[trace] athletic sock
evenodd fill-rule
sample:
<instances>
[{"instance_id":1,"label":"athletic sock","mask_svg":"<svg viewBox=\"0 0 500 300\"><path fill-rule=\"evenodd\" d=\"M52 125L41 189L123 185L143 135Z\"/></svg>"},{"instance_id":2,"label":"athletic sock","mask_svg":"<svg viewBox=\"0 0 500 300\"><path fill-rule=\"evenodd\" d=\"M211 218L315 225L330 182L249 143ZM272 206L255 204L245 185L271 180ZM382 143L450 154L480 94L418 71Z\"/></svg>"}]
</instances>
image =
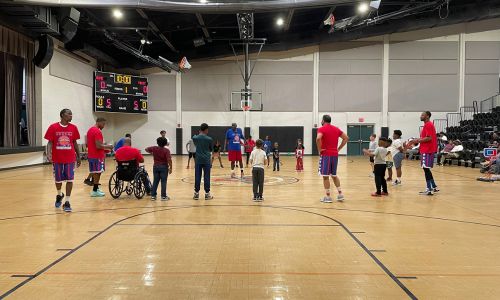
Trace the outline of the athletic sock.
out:
<instances>
[{"instance_id":1,"label":"athletic sock","mask_svg":"<svg viewBox=\"0 0 500 300\"><path fill-rule=\"evenodd\" d=\"M401 177L397 177L397 181L400 182L401 182Z\"/></svg>"},{"instance_id":2,"label":"athletic sock","mask_svg":"<svg viewBox=\"0 0 500 300\"><path fill-rule=\"evenodd\" d=\"M340 195L342 192L340 185L338 188L337 186L337 190Z\"/></svg>"},{"instance_id":3,"label":"athletic sock","mask_svg":"<svg viewBox=\"0 0 500 300\"><path fill-rule=\"evenodd\" d=\"M66 202L70 202L70 196L66 196L65 199Z\"/></svg>"},{"instance_id":4,"label":"athletic sock","mask_svg":"<svg viewBox=\"0 0 500 300\"><path fill-rule=\"evenodd\" d=\"M326 195L328 197L330 197L330 189L325 189Z\"/></svg>"},{"instance_id":5,"label":"athletic sock","mask_svg":"<svg viewBox=\"0 0 500 300\"><path fill-rule=\"evenodd\" d=\"M57 190L58 196L62 196L62 190Z\"/></svg>"},{"instance_id":6,"label":"athletic sock","mask_svg":"<svg viewBox=\"0 0 500 300\"><path fill-rule=\"evenodd\" d=\"M93 190L94 192L98 191L99 184L98 186L98 184L94 184L93 186Z\"/></svg>"}]
</instances>

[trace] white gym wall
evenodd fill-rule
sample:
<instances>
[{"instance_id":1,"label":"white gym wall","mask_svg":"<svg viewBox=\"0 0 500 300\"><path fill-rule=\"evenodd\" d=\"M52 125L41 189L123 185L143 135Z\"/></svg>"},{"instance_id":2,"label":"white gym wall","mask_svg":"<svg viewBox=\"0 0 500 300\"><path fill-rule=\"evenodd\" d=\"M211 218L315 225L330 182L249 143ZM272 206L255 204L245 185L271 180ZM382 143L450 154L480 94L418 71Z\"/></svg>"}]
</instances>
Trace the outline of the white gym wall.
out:
<instances>
[{"instance_id":1,"label":"white gym wall","mask_svg":"<svg viewBox=\"0 0 500 300\"><path fill-rule=\"evenodd\" d=\"M348 124L359 124L359 118L363 118L365 124L374 124L376 133L380 133L380 128L386 121L390 130L401 129L405 138L418 135L419 113L424 110L433 111L433 118L445 118L446 113L456 111L462 102L469 106L474 100L482 100L499 92L500 46L500 19L485 21L390 35L386 37L388 55L384 56L384 37L376 37L354 42L330 44L304 49L305 55L283 59L267 59L258 62L251 81L251 88L263 92L264 112L250 112L250 122L253 135L257 135L259 126L304 126L306 153L310 153L314 145L310 135L313 125L325 113L331 114L334 123L345 130ZM229 125L234 121L244 128L244 112L229 112L230 91L239 90L243 85L239 71L234 61L219 60L207 62L192 62L193 68L180 76L165 73L149 74L150 93L148 115L100 114L108 118L108 126L104 130L105 139L111 143L127 133L132 133L135 146L142 149L155 143L161 129L165 129L171 141L171 149L175 152L175 130L178 123L183 129L183 145L188 141L192 126L196 126L204 122L214 126ZM79 126L82 136L94 122L96 115L92 111L92 79L95 66L78 60L58 50L47 68L40 72L42 129L38 134L42 136L49 124L58 120L60 109L67 107L73 110L73 122ZM314 56L319 60L318 74L314 74ZM387 76L387 95L384 99L384 75ZM318 78L317 101L314 96L315 78ZM465 68L460 68L462 60ZM300 49L293 53L301 53Z\"/></svg>"}]
</instances>

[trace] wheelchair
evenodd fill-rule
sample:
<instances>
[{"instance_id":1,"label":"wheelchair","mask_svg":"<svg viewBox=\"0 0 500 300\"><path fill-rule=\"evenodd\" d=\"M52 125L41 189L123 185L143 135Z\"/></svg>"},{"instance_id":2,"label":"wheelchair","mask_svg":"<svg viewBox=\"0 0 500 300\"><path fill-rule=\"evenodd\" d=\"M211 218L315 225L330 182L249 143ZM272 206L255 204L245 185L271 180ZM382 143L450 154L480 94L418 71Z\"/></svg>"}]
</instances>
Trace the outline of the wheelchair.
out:
<instances>
[{"instance_id":1,"label":"wheelchair","mask_svg":"<svg viewBox=\"0 0 500 300\"><path fill-rule=\"evenodd\" d=\"M116 171L111 176L109 180L109 191L111 196L115 199L119 198L124 191L128 195L134 194L137 199L143 198L145 194L150 192L151 189L149 177L147 172L143 166L139 166L135 160L130 161L117 162Z\"/></svg>"}]
</instances>

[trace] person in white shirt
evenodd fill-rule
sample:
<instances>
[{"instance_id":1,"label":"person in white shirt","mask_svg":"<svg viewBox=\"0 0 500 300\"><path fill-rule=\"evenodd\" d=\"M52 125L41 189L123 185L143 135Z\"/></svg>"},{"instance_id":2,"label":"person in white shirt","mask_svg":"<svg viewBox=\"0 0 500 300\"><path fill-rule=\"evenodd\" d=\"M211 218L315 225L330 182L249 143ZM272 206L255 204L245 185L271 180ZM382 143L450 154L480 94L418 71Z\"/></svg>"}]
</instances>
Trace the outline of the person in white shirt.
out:
<instances>
[{"instance_id":1,"label":"person in white shirt","mask_svg":"<svg viewBox=\"0 0 500 300\"><path fill-rule=\"evenodd\" d=\"M189 155L187 167L188 170L190 166L190 161L192 157L194 161L196 158L196 147L194 143L193 139L190 139L186 145L186 149Z\"/></svg>"},{"instance_id":2,"label":"person in white shirt","mask_svg":"<svg viewBox=\"0 0 500 300\"><path fill-rule=\"evenodd\" d=\"M169 148L170 144L169 139L170 138L166 137L166 132L165 130L161 130L160 133L161 137L166 138L167 142L167 145L164 147Z\"/></svg>"},{"instance_id":3,"label":"person in white shirt","mask_svg":"<svg viewBox=\"0 0 500 300\"><path fill-rule=\"evenodd\" d=\"M453 148L448 154L445 154L445 158L458 158L461 156L464 149L463 145L462 145L460 140L456 140L453 142L455 146Z\"/></svg>"},{"instance_id":4,"label":"person in white shirt","mask_svg":"<svg viewBox=\"0 0 500 300\"><path fill-rule=\"evenodd\" d=\"M393 134L393 138L391 147L388 149L390 152L392 156L394 164L394 166L396 169L397 177L395 181L393 183L394 186L399 185L401 185L402 169L402 162L404 158L404 150L403 143L401 139L402 134L401 130L394 130ZM392 179L392 169L389 174L389 175Z\"/></svg>"},{"instance_id":5,"label":"person in white shirt","mask_svg":"<svg viewBox=\"0 0 500 300\"><path fill-rule=\"evenodd\" d=\"M369 149L368 149L372 154L378 146L378 142L376 140L376 134L371 134L370 137ZM374 177L374 157L370 156L369 157L370 163L372 171L372 174L370 174L370 177Z\"/></svg>"},{"instance_id":6,"label":"person in white shirt","mask_svg":"<svg viewBox=\"0 0 500 300\"><path fill-rule=\"evenodd\" d=\"M266 153L262 148L264 143L260 138L256 142L256 148L251 152L250 157L250 163L252 166L252 170L253 192L254 196L253 197L253 201L263 201L264 173L264 168L267 164L268 160Z\"/></svg>"}]
</instances>

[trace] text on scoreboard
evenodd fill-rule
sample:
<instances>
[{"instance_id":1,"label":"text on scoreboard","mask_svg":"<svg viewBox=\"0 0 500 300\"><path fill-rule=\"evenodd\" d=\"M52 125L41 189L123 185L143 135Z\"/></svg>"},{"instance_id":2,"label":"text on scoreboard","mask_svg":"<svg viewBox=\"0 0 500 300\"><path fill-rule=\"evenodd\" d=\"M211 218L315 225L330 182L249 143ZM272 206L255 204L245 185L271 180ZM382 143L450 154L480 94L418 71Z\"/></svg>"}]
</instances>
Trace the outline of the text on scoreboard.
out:
<instances>
[{"instance_id":1,"label":"text on scoreboard","mask_svg":"<svg viewBox=\"0 0 500 300\"><path fill-rule=\"evenodd\" d=\"M132 113L147 114L148 106L148 83L147 78L129 75L95 71L94 74L94 111L99 112L111 112Z\"/></svg>"}]
</instances>

